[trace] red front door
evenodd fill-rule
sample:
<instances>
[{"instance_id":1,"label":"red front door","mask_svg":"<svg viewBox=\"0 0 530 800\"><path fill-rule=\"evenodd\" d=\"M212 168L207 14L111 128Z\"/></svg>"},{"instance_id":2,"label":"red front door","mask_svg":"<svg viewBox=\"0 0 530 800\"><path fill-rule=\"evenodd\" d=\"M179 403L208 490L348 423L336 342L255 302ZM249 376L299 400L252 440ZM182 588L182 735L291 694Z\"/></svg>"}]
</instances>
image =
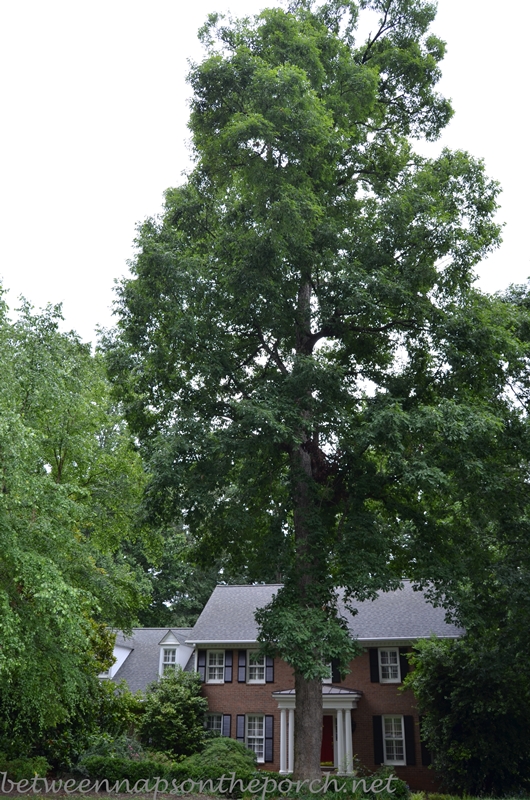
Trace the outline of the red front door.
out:
<instances>
[{"instance_id":1,"label":"red front door","mask_svg":"<svg viewBox=\"0 0 530 800\"><path fill-rule=\"evenodd\" d=\"M334 717L330 715L323 715L321 753L321 765L334 766Z\"/></svg>"}]
</instances>

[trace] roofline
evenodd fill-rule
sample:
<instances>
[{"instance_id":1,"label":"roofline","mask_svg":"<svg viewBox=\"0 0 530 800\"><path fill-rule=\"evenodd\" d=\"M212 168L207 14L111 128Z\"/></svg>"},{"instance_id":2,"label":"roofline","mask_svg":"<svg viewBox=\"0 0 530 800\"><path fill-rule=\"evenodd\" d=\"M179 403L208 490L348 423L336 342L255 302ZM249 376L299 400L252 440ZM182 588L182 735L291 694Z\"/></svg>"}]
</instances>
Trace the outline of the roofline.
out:
<instances>
[{"instance_id":1,"label":"roofline","mask_svg":"<svg viewBox=\"0 0 530 800\"><path fill-rule=\"evenodd\" d=\"M246 639L242 640L232 639L227 639L226 638L219 640L200 640L196 639L192 640L190 639L186 640L185 644L199 644L204 645L213 644L217 645L238 644L258 644L257 639Z\"/></svg>"},{"instance_id":2,"label":"roofline","mask_svg":"<svg viewBox=\"0 0 530 800\"><path fill-rule=\"evenodd\" d=\"M388 636L384 637L377 637L357 638L353 641L361 642L392 641L416 641L429 638L434 635L437 639L454 639L458 638L466 632L463 629L461 634L447 634L443 635L432 632L428 634L405 637Z\"/></svg>"},{"instance_id":3,"label":"roofline","mask_svg":"<svg viewBox=\"0 0 530 800\"><path fill-rule=\"evenodd\" d=\"M185 631L189 632L189 631L193 630L193 626L183 627L183 628L172 626L162 626L160 627L136 627L129 629L132 631L147 631L145 630L153 631L157 630L174 631ZM109 630L113 633L121 633L125 635L122 629L113 628Z\"/></svg>"},{"instance_id":4,"label":"roofline","mask_svg":"<svg viewBox=\"0 0 530 800\"><path fill-rule=\"evenodd\" d=\"M283 589L284 584L282 583L264 584L260 583L254 584L250 584L216 584L215 589L222 588L241 588L252 589L257 588L278 587L282 587Z\"/></svg>"},{"instance_id":5,"label":"roofline","mask_svg":"<svg viewBox=\"0 0 530 800\"><path fill-rule=\"evenodd\" d=\"M256 639L248 639L240 640L223 638L225 639L214 640L210 639L206 640L190 639L186 640L184 644L195 645L207 645L224 646L238 644L252 645L261 643ZM359 643L384 642L402 642L411 643L419 640L429 638L432 634L425 635L403 637L389 636L381 637L357 638L353 640ZM434 634L438 639L456 639L463 635L464 631L460 634L443 635Z\"/></svg>"}]
</instances>

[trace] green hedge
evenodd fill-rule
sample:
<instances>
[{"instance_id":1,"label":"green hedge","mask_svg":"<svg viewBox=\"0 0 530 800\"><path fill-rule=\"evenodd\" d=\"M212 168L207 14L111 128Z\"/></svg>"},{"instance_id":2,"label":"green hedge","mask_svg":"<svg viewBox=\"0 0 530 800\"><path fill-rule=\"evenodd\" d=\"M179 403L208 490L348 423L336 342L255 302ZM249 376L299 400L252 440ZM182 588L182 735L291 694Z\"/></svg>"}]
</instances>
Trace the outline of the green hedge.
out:
<instances>
[{"instance_id":1,"label":"green hedge","mask_svg":"<svg viewBox=\"0 0 530 800\"><path fill-rule=\"evenodd\" d=\"M113 783L127 779L132 786L139 780L159 777L164 778L172 774L172 769L156 760L147 758L139 760L133 760L122 757L92 755L83 760L84 771L90 778L99 779L108 779L109 783Z\"/></svg>"}]
</instances>

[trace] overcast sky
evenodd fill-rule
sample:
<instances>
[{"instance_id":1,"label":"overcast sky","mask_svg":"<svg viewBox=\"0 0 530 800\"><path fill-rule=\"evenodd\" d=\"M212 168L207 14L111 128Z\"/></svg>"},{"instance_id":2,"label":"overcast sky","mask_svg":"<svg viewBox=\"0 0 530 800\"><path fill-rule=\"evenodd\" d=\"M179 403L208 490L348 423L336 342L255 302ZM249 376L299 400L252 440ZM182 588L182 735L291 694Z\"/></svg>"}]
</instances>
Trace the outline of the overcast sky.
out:
<instances>
[{"instance_id":1,"label":"overcast sky","mask_svg":"<svg viewBox=\"0 0 530 800\"><path fill-rule=\"evenodd\" d=\"M94 341L96 325L110 326L114 279L126 274L137 222L160 211L163 189L179 184L189 163L186 143L188 110L187 59L197 60L202 56L195 34L209 12L230 10L236 15L255 13L270 2L252 0L39 0L0 0L0 110L1 114L0 183L0 274L12 308L22 293L36 306L62 302L67 327L77 330L83 339ZM502 4L479 0L439 0L439 13L432 30L449 43L440 89L452 99L457 113L435 150L443 146L466 149L485 160L488 172L503 186L500 219L506 223L503 246L480 267L480 286L487 291L497 291L514 282L524 282L530 274L527 197L530 178L528 151L528 31L530 15L528 0L506 0Z\"/></svg>"}]
</instances>

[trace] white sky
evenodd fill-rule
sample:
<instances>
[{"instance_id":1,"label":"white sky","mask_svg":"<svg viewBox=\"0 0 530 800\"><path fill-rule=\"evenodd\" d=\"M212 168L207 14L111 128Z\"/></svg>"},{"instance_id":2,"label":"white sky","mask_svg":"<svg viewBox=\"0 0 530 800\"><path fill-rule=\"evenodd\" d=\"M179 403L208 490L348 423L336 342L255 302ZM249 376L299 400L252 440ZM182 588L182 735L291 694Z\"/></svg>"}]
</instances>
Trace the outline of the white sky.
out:
<instances>
[{"instance_id":1,"label":"white sky","mask_svg":"<svg viewBox=\"0 0 530 800\"><path fill-rule=\"evenodd\" d=\"M201 52L195 34L209 12L231 10L236 16L254 13L269 3L264 0L51 0L0 0L0 277L8 291L8 304L14 308L21 293L37 307L62 301L67 327L76 329L85 340L94 340L95 325L110 326L114 279L126 273L137 221L160 211L163 189L181 183L181 172L189 165L186 146L189 89L185 81L188 58L199 60ZM528 246L527 194L530 184L528 149L528 31L530 19L529 0L506 0L501 4L485 0L439 0L439 13L432 30L449 43L440 90L453 99L456 114L439 145L465 149L485 159L488 172L503 186L501 220L506 223L503 246L480 269L480 286L487 291L496 291L530 276L530 256Z\"/></svg>"}]
</instances>

